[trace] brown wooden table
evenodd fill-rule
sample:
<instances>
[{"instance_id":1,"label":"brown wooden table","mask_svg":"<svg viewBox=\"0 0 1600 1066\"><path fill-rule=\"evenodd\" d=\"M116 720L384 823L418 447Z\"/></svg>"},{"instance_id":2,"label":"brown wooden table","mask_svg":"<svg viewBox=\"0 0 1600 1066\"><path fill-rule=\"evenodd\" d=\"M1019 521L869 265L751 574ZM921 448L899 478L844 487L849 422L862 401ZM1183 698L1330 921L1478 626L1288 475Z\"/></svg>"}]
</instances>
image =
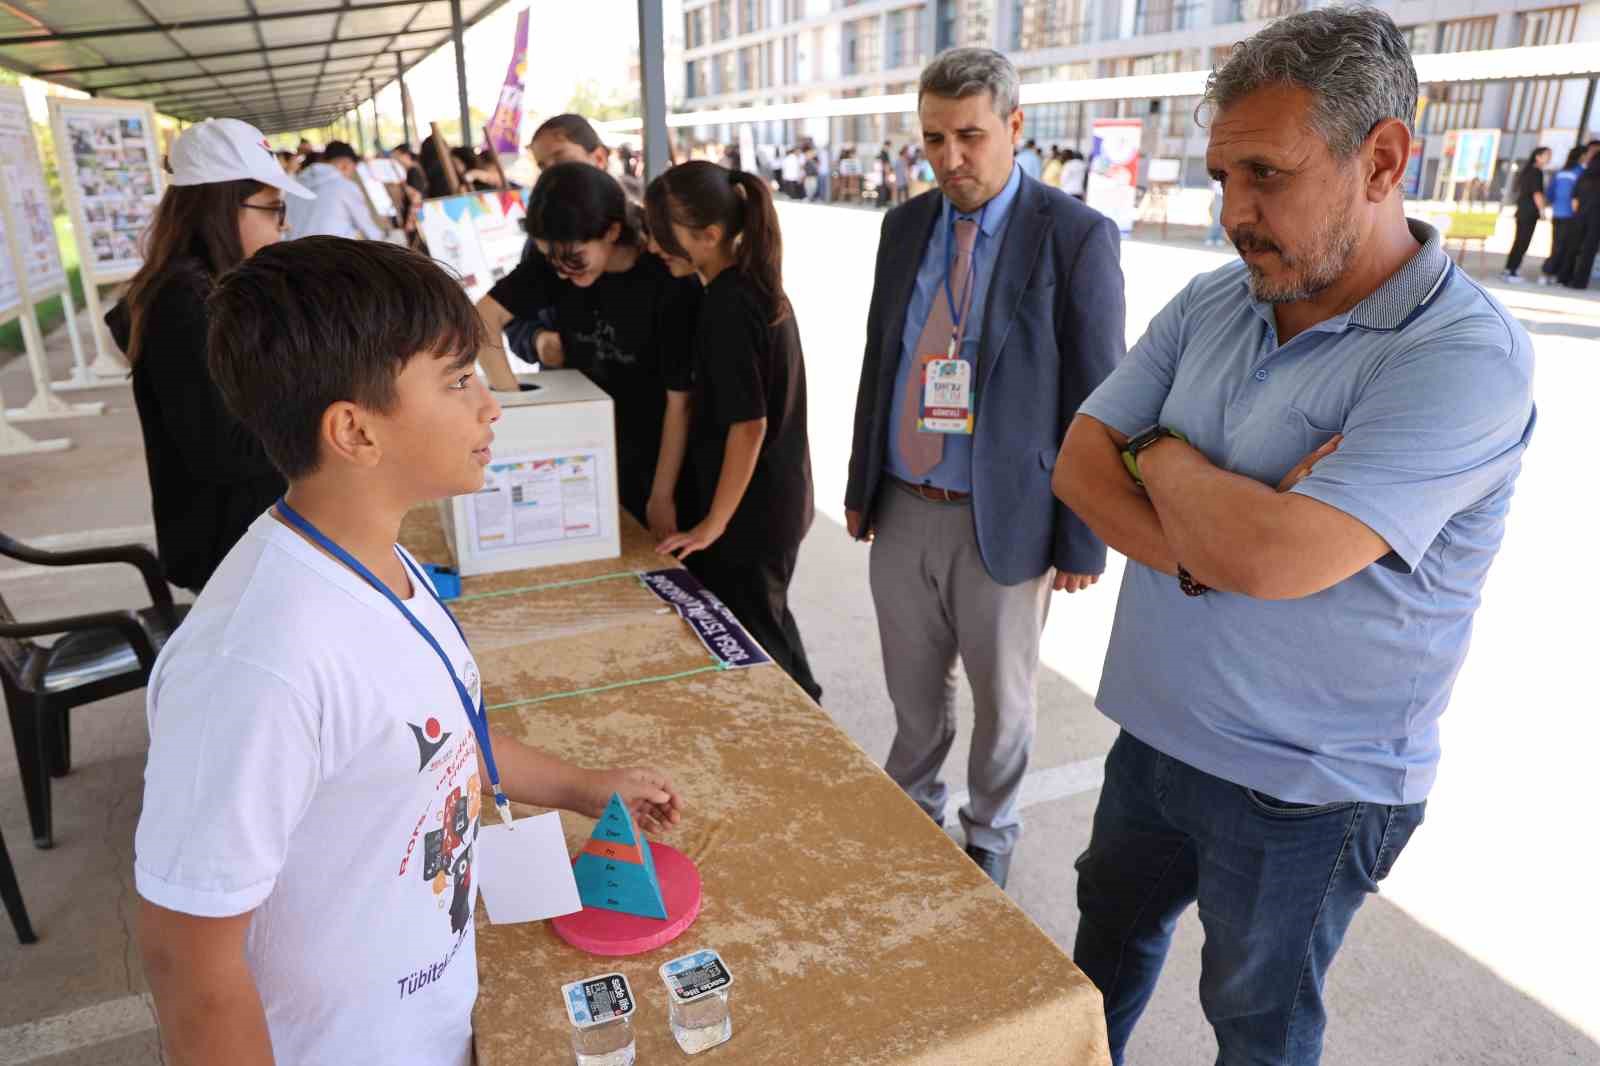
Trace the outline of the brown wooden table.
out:
<instances>
[{"instance_id":1,"label":"brown wooden table","mask_svg":"<svg viewBox=\"0 0 1600 1066\"><path fill-rule=\"evenodd\" d=\"M1109 1061L1099 993L1062 951L963 854L837 725L775 666L720 671L685 624L628 574L674 564L654 554L647 533L625 517L622 558L466 579L455 610L475 650L495 726L586 766L650 763L671 771L687 805L684 822L664 839L698 863L704 886L703 910L691 930L669 947L625 960L590 956L566 945L543 923L495 926L478 911L479 1000L473 1020L480 1066L571 1063L569 1028L558 994L563 983L614 969L626 974L639 999L634 1021L640 1066L688 1060L671 1039L658 965L700 947L716 948L734 972L732 1040L695 1061L786 1066L833 1064L1103 1064ZM421 511L408 520L401 540L424 561L446 561L436 517ZM592 819L561 814L574 853L593 829Z\"/></svg>"}]
</instances>

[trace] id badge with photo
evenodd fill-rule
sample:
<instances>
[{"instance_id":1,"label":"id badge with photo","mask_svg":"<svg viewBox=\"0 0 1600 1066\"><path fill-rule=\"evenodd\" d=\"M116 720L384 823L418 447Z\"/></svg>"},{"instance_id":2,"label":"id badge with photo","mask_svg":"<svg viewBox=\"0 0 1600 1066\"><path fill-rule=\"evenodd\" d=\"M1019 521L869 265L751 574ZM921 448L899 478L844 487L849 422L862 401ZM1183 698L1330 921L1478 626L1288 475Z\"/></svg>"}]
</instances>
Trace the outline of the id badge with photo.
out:
<instances>
[{"instance_id":1,"label":"id badge with photo","mask_svg":"<svg viewBox=\"0 0 1600 1066\"><path fill-rule=\"evenodd\" d=\"M970 435L974 432L972 364L959 358L926 357L924 361L923 398L918 427L921 432L963 435Z\"/></svg>"}]
</instances>

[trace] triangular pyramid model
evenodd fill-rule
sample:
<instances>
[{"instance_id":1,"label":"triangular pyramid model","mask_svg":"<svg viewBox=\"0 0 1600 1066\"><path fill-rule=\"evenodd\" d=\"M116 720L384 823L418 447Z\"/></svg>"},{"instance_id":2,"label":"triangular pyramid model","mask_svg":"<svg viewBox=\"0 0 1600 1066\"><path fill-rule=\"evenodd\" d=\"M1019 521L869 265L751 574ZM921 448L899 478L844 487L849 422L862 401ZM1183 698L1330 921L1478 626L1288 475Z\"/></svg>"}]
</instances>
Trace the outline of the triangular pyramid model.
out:
<instances>
[{"instance_id":1,"label":"triangular pyramid model","mask_svg":"<svg viewBox=\"0 0 1600 1066\"><path fill-rule=\"evenodd\" d=\"M614 793L588 842L575 863L573 871L584 906L664 920L668 917L649 843L641 832L637 831L630 813L619 795Z\"/></svg>"}]
</instances>

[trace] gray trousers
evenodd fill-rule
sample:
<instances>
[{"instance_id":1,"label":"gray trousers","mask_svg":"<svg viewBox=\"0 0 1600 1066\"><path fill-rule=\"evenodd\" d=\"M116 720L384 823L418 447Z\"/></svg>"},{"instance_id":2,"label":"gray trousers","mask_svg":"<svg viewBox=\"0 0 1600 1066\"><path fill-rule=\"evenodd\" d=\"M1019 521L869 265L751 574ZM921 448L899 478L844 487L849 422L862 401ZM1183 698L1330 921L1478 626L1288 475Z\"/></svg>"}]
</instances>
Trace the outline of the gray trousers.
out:
<instances>
[{"instance_id":1,"label":"gray trousers","mask_svg":"<svg viewBox=\"0 0 1600 1066\"><path fill-rule=\"evenodd\" d=\"M1022 827L1016 807L1035 732L1035 691L1041 633L1048 612L1052 571L1014 586L1000 585L989 575L981 559L970 502L947 503L926 500L892 479L882 488L870 558L870 581L878 622L888 691L896 712L897 732L884 769L929 815L942 822L948 797L941 770L956 734L957 661L963 663L974 696L975 722L968 768L970 802L958 812L969 844L1002 854L1012 852Z\"/></svg>"}]
</instances>

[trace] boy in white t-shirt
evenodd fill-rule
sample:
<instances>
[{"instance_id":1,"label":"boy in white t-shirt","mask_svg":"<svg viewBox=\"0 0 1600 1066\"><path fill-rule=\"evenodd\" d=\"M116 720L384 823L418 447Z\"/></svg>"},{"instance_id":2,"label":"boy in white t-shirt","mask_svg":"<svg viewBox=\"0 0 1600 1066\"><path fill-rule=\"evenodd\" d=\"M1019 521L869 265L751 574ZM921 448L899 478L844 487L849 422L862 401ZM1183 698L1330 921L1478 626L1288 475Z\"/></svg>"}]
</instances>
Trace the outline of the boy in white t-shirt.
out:
<instances>
[{"instance_id":1,"label":"boy in white t-shirt","mask_svg":"<svg viewBox=\"0 0 1600 1066\"><path fill-rule=\"evenodd\" d=\"M210 370L229 407L261 441L290 484L285 503L260 517L224 560L158 661L148 689L150 747L143 809L135 841L140 947L170 1063L251 1066L258 1063L465 1066L472 1060L470 1012L478 990L472 916L478 881L473 847L480 818L494 811L493 767L509 799L599 816L612 791L621 793L645 828L658 831L679 821L681 805L667 774L654 769L582 770L496 730L486 753L474 728L482 706L478 670L454 622L396 541L403 515L420 503L480 489L499 408L472 368L480 344L479 318L458 284L427 258L389 244L316 237L266 247L221 279L211 300Z\"/></svg>"}]
</instances>

